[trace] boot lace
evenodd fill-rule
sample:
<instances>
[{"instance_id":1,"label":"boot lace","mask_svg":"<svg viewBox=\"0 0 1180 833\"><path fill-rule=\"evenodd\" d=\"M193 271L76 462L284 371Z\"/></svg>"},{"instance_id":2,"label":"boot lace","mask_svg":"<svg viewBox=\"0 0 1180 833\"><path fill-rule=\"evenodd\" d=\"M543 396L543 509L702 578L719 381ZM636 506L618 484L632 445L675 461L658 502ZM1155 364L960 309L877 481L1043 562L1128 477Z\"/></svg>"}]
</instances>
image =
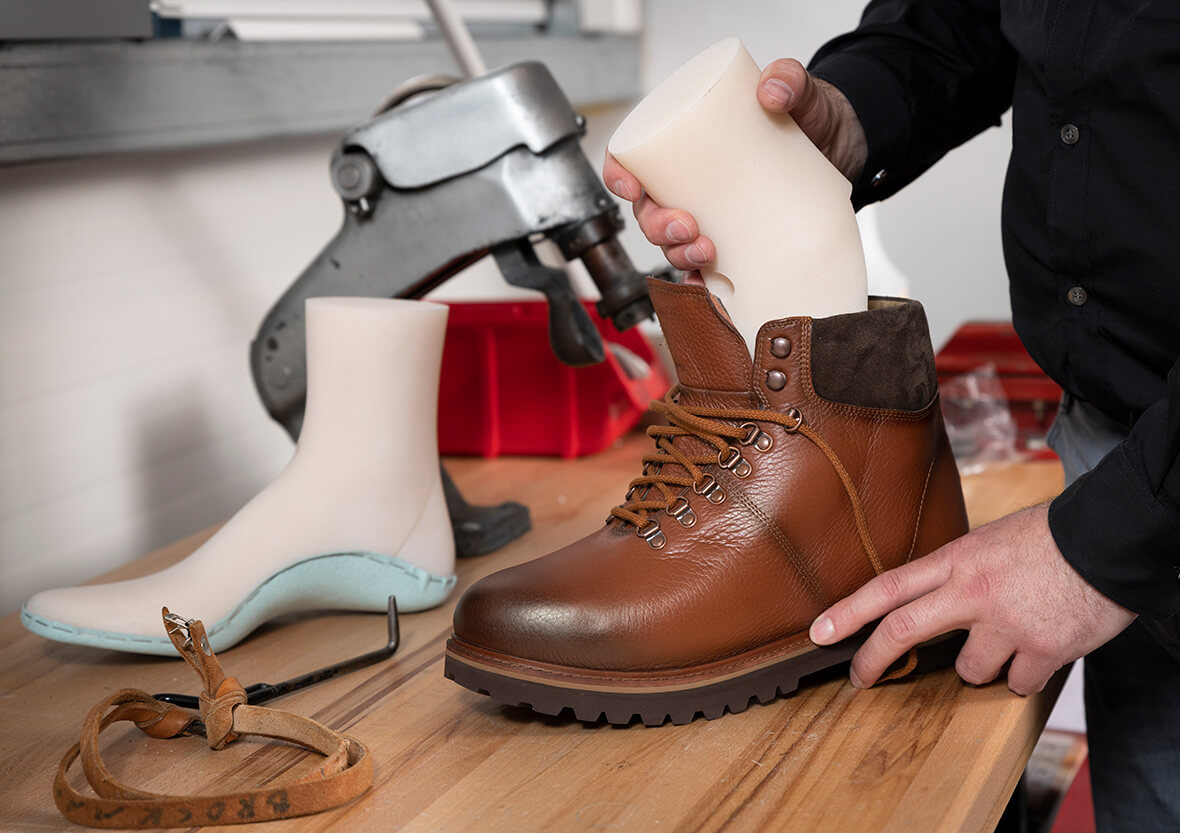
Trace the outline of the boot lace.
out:
<instances>
[{"instance_id":1,"label":"boot lace","mask_svg":"<svg viewBox=\"0 0 1180 833\"><path fill-rule=\"evenodd\" d=\"M695 526L696 519L684 490L689 489L715 504L725 501L724 489L715 476L703 470L714 465L730 471L738 478L748 477L752 470L738 446L751 446L760 451L770 451L774 440L759 427L767 423L779 425L788 433L802 435L818 448L836 472L850 501L860 541L876 576L885 571L870 534L861 499L853 481L836 453L824 439L808 425L799 409L791 408L783 412L758 409L735 409L688 406L679 403L679 386L675 386L661 400L652 401L651 410L666 417L668 425L651 425L646 431L655 441L657 451L642 456L643 473L629 484L624 503L611 509L607 522L617 519L636 528L636 534L656 549L662 548L667 540L653 515L663 511L686 527ZM676 445L676 439L688 435L713 448L716 452L689 453ZM916 665L916 652L911 648L903 666L880 678L891 679L910 673Z\"/></svg>"}]
</instances>

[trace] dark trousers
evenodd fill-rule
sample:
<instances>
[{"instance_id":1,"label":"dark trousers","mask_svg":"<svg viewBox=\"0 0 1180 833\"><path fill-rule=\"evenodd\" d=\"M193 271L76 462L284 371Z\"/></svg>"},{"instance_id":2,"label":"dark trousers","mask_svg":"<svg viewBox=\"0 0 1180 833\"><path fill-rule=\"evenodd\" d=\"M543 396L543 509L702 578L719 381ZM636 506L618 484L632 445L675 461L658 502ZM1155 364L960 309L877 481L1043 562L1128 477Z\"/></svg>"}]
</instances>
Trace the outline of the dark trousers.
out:
<instances>
[{"instance_id":1,"label":"dark trousers","mask_svg":"<svg viewBox=\"0 0 1180 833\"><path fill-rule=\"evenodd\" d=\"M1112 640L1084 658L1084 695L1095 815L1098 833L1180 833L1180 619L1148 620L1141 617ZM1066 398L1049 435L1049 443L1062 459L1068 484L1091 468L1127 435L1127 430L1087 404Z\"/></svg>"}]
</instances>

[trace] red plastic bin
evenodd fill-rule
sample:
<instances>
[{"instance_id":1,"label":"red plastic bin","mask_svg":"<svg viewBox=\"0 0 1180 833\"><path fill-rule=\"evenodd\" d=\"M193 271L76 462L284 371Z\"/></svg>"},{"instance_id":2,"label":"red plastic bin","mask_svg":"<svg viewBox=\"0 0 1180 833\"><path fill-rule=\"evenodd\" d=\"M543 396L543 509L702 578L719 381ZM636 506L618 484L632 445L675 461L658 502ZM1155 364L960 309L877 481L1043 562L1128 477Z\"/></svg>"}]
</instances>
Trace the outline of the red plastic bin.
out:
<instances>
[{"instance_id":1,"label":"red plastic bin","mask_svg":"<svg viewBox=\"0 0 1180 833\"><path fill-rule=\"evenodd\" d=\"M621 333L588 303L587 310L605 342L614 342L641 358L651 370L644 378L631 379L609 348L604 363L576 369L563 364L553 354L548 341L548 311L545 302L497 302L489 303L451 303L442 362L438 427L441 454L489 456L514 455L576 457L601 452L636 424L652 399L662 397L671 383L652 346L636 327Z\"/></svg>"}]
</instances>

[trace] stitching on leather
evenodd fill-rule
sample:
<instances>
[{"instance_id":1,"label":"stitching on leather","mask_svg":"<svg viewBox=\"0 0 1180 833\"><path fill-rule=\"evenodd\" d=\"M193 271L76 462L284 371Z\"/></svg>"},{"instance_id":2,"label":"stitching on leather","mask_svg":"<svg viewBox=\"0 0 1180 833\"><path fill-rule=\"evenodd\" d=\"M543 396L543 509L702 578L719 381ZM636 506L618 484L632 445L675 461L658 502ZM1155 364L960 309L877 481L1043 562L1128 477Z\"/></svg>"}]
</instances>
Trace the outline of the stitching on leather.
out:
<instances>
[{"instance_id":1,"label":"stitching on leather","mask_svg":"<svg viewBox=\"0 0 1180 833\"><path fill-rule=\"evenodd\" d=\"M874 450L886 422L877 419L873 424L866 445L865 465L858 486L858 495L866 487L872 468L873 463L876 458Z\"/></svg>"},{"instance_id":2,"label":"stitching on leather","mask_svg":"<svg viewBox=\"0 0 1180 833\"><path fill-rule=\"evenodd\" d=\"M915 522L913 539L908 553L904 563L910 562L916 549L916 543L919 535L920 525L928 492L929 485L932 478L933 469L938 459L938 455L941 451L942 447L942 442L940 441L931 461L925 480Z\"/></svg>"},{"instance_id":3,"label":"stitching on leather","mask_svg":"<svg viewBox=\"0 0 1180 833\"><path fill-rule=\"evenodd\" d=\"M793 546L777 524L740 489L733 482L733 478L725 476L726 487L742 504L749 512L759 519L791 559L792 564L803 579L808 588L825 609L829 606L826 595L812 574L807 568L799 551Z\"/></svg>"}]
</instances>

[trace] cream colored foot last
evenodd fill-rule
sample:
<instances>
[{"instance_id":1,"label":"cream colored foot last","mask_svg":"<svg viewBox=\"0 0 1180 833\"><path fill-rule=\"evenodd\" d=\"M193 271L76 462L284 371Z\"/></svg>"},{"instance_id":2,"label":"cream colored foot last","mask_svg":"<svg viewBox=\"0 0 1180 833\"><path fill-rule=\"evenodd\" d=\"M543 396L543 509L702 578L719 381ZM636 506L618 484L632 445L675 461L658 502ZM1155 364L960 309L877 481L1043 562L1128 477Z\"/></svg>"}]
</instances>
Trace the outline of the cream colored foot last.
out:
<instances>
[{"instance_id":1,"label":"cream colored foot last","mask_svg":"<svg viewBox=\"0 0 1180 833\"><path fill-rule=\"evenodd\" d=\"M721 302L754 355L757 330L769 318L792 316L822 317L867 310L867 281L863 250L850 197L851 185L787 114L770 114L761 107L756 96L760 70L738 38L728 38L704 50L655 88L623 121L609 142L609 150L660 206L687 210L716 247L717 260L701 272L707 287Z\"/></svg>"},{"instance_id":2,"label":"cream colored foot last","mask_svg":"<svg viewBox=\"0 0 1180 833\"><path fill-rule=\"evenodd\" d=\"M443 603L454 586L454 545L440 478L436 433L437 390L447 309L425 302L364 298L318 298L307 301L308 395L304 425L294 457L282 473L193 554L164 571L130 581L50 590L37 594L22 607L22 623L32 632L59 641L147 654L172 655L176 651L159 630L160 607L209 622L208 633L214 651L226 650L267 620L289 612L332 609L385 611L388 596L395 595L401 612L425 609Z\"/></svg>"}]
</instances>

